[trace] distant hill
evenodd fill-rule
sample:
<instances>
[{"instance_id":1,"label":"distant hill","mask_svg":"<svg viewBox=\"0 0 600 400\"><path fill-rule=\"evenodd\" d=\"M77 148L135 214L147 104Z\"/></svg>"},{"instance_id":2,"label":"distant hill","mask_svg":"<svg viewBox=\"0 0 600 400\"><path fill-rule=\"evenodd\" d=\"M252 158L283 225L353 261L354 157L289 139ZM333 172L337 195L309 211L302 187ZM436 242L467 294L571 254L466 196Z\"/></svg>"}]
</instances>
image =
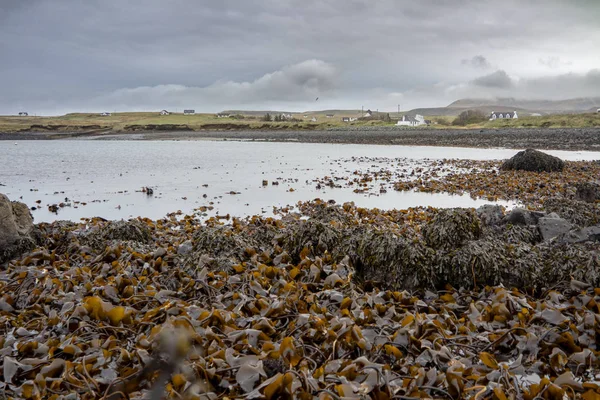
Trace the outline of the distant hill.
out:
<instances>
[{"instance_id":1,"label":"distant hill","mask_svg":"<svg viewBox=\"0 0 600 400\"><path fill-rule=\"evenodd\" d=\"M268 113L272 115L284 114L303 115L324 115L329 114L345 116L348 115L359 115L361 112L361 110L328 110L310 111L298 112L282 111L260 110L225 110L220 113L233 115L238 114L250 116L262 116ZM364 111L367 112L366 108Z\"/></svg>"},{"instance_id":2,"label":"distant hill","mask_svg":"<svg viewBox=\"0 0 600 400\"><path fill-rule=\"evenodd\" d=\"M534 113L550 114L557 113L583 113L593 109L600 107L600 97L594 97L590 98L579 98L560 100L529 100L510 98L482 99L462 99L454 102L447 106L447 108L456 109L479 109L484 108L496 111L505 111L500 108L505 107L511 110L525 110Z\"/></svg>"}]
</instances>

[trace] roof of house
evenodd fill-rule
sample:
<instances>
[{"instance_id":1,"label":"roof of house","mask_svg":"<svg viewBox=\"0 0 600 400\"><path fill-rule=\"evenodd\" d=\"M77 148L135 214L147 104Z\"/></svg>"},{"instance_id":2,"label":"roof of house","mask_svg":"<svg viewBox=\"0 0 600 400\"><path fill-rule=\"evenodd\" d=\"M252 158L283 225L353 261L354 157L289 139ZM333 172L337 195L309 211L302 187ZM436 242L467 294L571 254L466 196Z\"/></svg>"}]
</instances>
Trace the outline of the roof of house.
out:
<instances>
[{"instance_id":1,"label":"roof of house","mask_svg":"<svg viewBox=\"0 0 600 400\"><path fill-rule=\"evenodd\" d=\"M492 112L491 115L495 115L498 116L502 114L503 116L507 116L507 115L513 118L516 113L516 111L514 112Z\"/></svg>"}]
</instances>

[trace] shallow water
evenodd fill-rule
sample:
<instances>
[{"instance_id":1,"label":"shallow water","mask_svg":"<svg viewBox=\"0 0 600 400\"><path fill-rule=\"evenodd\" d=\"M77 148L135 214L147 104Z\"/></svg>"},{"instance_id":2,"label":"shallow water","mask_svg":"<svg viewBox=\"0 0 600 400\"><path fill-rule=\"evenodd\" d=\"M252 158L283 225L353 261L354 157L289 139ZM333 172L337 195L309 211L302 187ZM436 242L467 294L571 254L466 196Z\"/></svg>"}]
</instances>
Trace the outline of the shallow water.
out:
<instances>
[{"instance_id":1,"label":"shallow water","mask_svg":"<svg viewBox=\"0 0 600 400\"><path fill-rule=\"evenodd\" d=\"M339 202L354 201L358 206L386 209L422 206L449 207L476 207L490 201L472 199L467 196L394 191L388 185L388 192L378 196L353 193L351 188L333 189L326 187L317 190L315 179L330 175L348 175L348 171L367 169L370 164L350 161L351 157L382 157L397 159L409 167L413 160L454 158L483 160L507 158L515 154L515 150L398 146L210 141L104 141L63 140L59 141L0 141L0 192L8 195L11 200L19 200L39 208L32 212L36 222L64 219L77 220L83 217L99 216L110 220L140 216L156 219L178 210L190 215L200 206L214 206L208 215L227 215L242 216L271 213L274 206L280 207L318 198ZM599 152L580 152L548 151L566 160L600 159ZM61 202L70 203L70 207L61 208L57 214L48 211L47 205ZM154 197L139 191L146 186L154 188ZM263 187L262 180L268 180L269 186ZM278 180L279 186L271 185ZM78 205L74 201L87 203Z\"/></svg>"}]
</instances>

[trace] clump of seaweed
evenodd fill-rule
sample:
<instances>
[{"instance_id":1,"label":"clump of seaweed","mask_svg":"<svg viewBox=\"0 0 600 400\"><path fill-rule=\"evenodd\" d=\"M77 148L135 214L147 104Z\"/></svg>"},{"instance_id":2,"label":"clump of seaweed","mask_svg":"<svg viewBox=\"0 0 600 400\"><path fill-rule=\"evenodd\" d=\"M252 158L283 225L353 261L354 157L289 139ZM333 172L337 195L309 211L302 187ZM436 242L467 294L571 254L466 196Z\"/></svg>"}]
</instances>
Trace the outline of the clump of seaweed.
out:
<instances>
[{"instance_id":1,"label":"clump of seaweed","mask_svg":"<svg viewBox=\"0 0 600 400\"><path fill-rule=\"evenodd\" d=\"M432 248L448 251L459 247L469 241L477 239L481 236L482 230L480 220L473 209L442 209L423 229L423 235L427 244Z\"/></svg>"}]
</instances>

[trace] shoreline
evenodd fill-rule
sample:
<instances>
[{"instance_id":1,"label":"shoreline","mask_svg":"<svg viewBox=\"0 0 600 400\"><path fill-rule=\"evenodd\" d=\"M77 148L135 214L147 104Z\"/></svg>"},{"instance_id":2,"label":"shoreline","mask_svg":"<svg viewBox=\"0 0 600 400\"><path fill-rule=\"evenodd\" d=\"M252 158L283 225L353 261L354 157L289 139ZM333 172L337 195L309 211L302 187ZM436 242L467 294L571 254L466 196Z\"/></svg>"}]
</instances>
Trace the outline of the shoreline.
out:
<instances>
[{"instance_id":1,"label":"shoreline","mask_svg":"<svg viewBox=\"0 0 600 400\"><path fill-rule=\"evenodd\" d=\"M450 129L446 130L434 129L417 129L413 130L391 128L383 129L291 131L242 130L220 131L208 130L204 131L144 132L127 133L113 132L102 133L94 132L48 132L0 133L0 140L65 140L69 139L86 140L144 140L148 141L183 140L202 140L284 142L346 144L363 144L484 148L507 148L514 149L533 148L549 150L595 151L600 150L600 128L496 129L472 129L468 130Z\"/></svg>"}]
</instances>

